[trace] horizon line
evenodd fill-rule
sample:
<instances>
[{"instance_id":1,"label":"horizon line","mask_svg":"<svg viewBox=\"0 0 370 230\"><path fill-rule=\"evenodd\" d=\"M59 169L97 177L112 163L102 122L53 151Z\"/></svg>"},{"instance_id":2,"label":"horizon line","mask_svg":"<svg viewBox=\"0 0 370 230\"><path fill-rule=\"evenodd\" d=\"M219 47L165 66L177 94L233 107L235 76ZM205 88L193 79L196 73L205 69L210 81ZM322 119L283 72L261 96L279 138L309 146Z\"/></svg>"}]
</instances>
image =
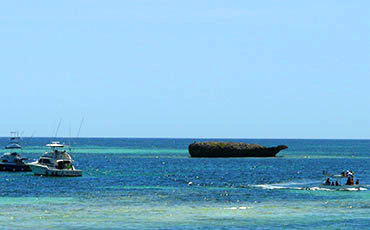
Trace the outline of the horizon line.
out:
<instances>
[{"instance_id":1,"label":"horizon line","mask_svg":"<svg viewBox=\"0 0 370 230\"><path fill-rule=\"evenodd\" d=\"M294 140L370 140L370 138L329 138L301 137L118 137L114 136L110 137L105 136L103 137L94 136L74 137L63 136L59 137L39 136L35 136L33 137L20 137L23 138L43 138L56 139L60 138L67 139L79 139L94 138L99 139L97 138L106 139L231 139L229 140L236 139L260 139L279 140L283 139ZM10 136L0 136L0 138L10 138Z\"/></svg>"}]
</instances>

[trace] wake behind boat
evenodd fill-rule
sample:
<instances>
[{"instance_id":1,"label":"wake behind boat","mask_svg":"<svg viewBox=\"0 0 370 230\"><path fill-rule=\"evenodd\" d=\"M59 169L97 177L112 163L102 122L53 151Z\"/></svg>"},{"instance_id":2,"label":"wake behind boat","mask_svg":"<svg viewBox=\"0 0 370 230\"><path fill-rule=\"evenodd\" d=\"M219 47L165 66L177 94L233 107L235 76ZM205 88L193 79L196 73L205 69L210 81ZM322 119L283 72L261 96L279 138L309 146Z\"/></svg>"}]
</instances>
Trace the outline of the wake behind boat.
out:
<instances>
[{"instance_id":1,"label":"wake behind boat","mask_svg":"<svg viewBox=\"0 0 370 230\"><path fill-rule=\"evenodd\" d=\"M64 145L56 141L54 141L50 144L45 145L50 148L50 151L43 154L38 161L30 163L29 166L31 167L32 171L35 175L51 176L66 177L75 177L82 176L82 170L76 170L73 164L73 161L70 155L64 149Z\"/></svg>"},{"instance_id":2,"label":"wake behind boat","mask_svg":"<svg viewBox=\"0 0 370 230\"><path fill-rule=\"evenodd\" d=\"M20 153L22 149L22 147L20 143L20 137L19 137L17 132L13 132L10 134L14 135L10 138L10 140L9 144L5 147L9 152L4 153L0 158L0 171L11 171L18 172L27 171L31 171L31 169L28 164L24 162L27 158L22 158Z\"/></svg>"}]
</instances>

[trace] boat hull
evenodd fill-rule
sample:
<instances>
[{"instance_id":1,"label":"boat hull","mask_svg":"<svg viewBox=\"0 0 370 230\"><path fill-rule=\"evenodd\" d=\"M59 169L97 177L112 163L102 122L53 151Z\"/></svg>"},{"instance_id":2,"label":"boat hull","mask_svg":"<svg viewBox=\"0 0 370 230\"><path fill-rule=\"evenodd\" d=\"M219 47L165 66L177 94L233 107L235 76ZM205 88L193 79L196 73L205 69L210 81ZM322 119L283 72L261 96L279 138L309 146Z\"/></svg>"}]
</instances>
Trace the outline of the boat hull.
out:
<instances>
[{"instance_id":1,"label":"boat hull","mask_svg":"<svg viewBox=\"0 0 370 230\"><path fill-rule=\"evenodd\" d=\"M318 187L327 189L332 190L361 190L363 187L360 185L337 185L339 186L333 185L321 185Z\"/></svg>"},{"instance_id":2,"label":"boat hull","mask_svg":"<svg viewBox=\"0 0 370 230\"><path fill-rule=\"evenodd\" d=\"M6 164L0 163L0 171L15 172L28 172L32 171L29 165L25 164L24 165L10 164Z\"/></svg>"},{"instance_id":3,"label":"boat hull","mask_svg":"<svg viewBox=\"0 0 370 230\"><path fill-rule=\"evenodd\" d=\"M78 177L82 176L82 170L61 169L50 168L44 165L39 165L31 164L30 166L34 175L43 176L62 177Z\"/></svg>"}]
</instances>

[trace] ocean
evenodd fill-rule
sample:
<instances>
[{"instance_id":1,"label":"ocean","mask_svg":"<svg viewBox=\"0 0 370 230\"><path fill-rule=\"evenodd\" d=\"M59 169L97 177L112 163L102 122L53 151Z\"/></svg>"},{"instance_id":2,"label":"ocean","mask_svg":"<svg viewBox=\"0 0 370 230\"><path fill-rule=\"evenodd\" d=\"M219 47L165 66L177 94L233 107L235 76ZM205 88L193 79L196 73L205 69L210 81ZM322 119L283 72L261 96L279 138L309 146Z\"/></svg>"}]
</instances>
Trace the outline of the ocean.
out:
<instances>
[{"instance_id":1,"label":"ocean","mask_svg":"<svg viewBox=\"0 0 370 230\"><path fill-rule=\"evenodd\" d=\"M71 143L72 149L71 155L75 161L76 168L83 170L83 176L76 178L35 177L32 173L0 172L0 230L33 229L77 229L179 229L183 230L204 229L306 229L370 229L370 140L247 139L228 139L227 141L254 143L270 146L285 144L290 148L280 152L275 158L226 158L222 159L190 158L186 146L199 139L146 139L124 138L89 138L67 139L59 138L60 142ZM336 174L348 169L353 171L364 187L362 191L341 191L320 189L316 186L320 184L326 179L322 176L323 169ZM24 138L22 156L31 160L36 159L48 149L44 145L51 142L51 138ZM5 146L8 142L8 138L0 138L0 146Z\"/></svg>"}]
</instances>

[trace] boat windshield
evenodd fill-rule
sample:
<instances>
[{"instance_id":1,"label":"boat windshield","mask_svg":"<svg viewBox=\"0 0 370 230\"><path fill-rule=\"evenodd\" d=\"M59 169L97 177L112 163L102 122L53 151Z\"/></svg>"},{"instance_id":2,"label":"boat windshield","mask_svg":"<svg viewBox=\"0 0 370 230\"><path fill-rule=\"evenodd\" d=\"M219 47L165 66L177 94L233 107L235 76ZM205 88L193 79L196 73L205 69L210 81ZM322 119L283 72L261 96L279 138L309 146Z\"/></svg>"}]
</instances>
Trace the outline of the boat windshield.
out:
<instances>
[{"instance_id":1,"label":"boat windshield","mask_svg":"<svg viewBox=\"0 0 370 230\"><path fill-rule=\"evenodd\" d=\"M50 164L51 164L51 163L50 159L42 158L39 160L39 163Z\"/></svg>"}]
</instances>

